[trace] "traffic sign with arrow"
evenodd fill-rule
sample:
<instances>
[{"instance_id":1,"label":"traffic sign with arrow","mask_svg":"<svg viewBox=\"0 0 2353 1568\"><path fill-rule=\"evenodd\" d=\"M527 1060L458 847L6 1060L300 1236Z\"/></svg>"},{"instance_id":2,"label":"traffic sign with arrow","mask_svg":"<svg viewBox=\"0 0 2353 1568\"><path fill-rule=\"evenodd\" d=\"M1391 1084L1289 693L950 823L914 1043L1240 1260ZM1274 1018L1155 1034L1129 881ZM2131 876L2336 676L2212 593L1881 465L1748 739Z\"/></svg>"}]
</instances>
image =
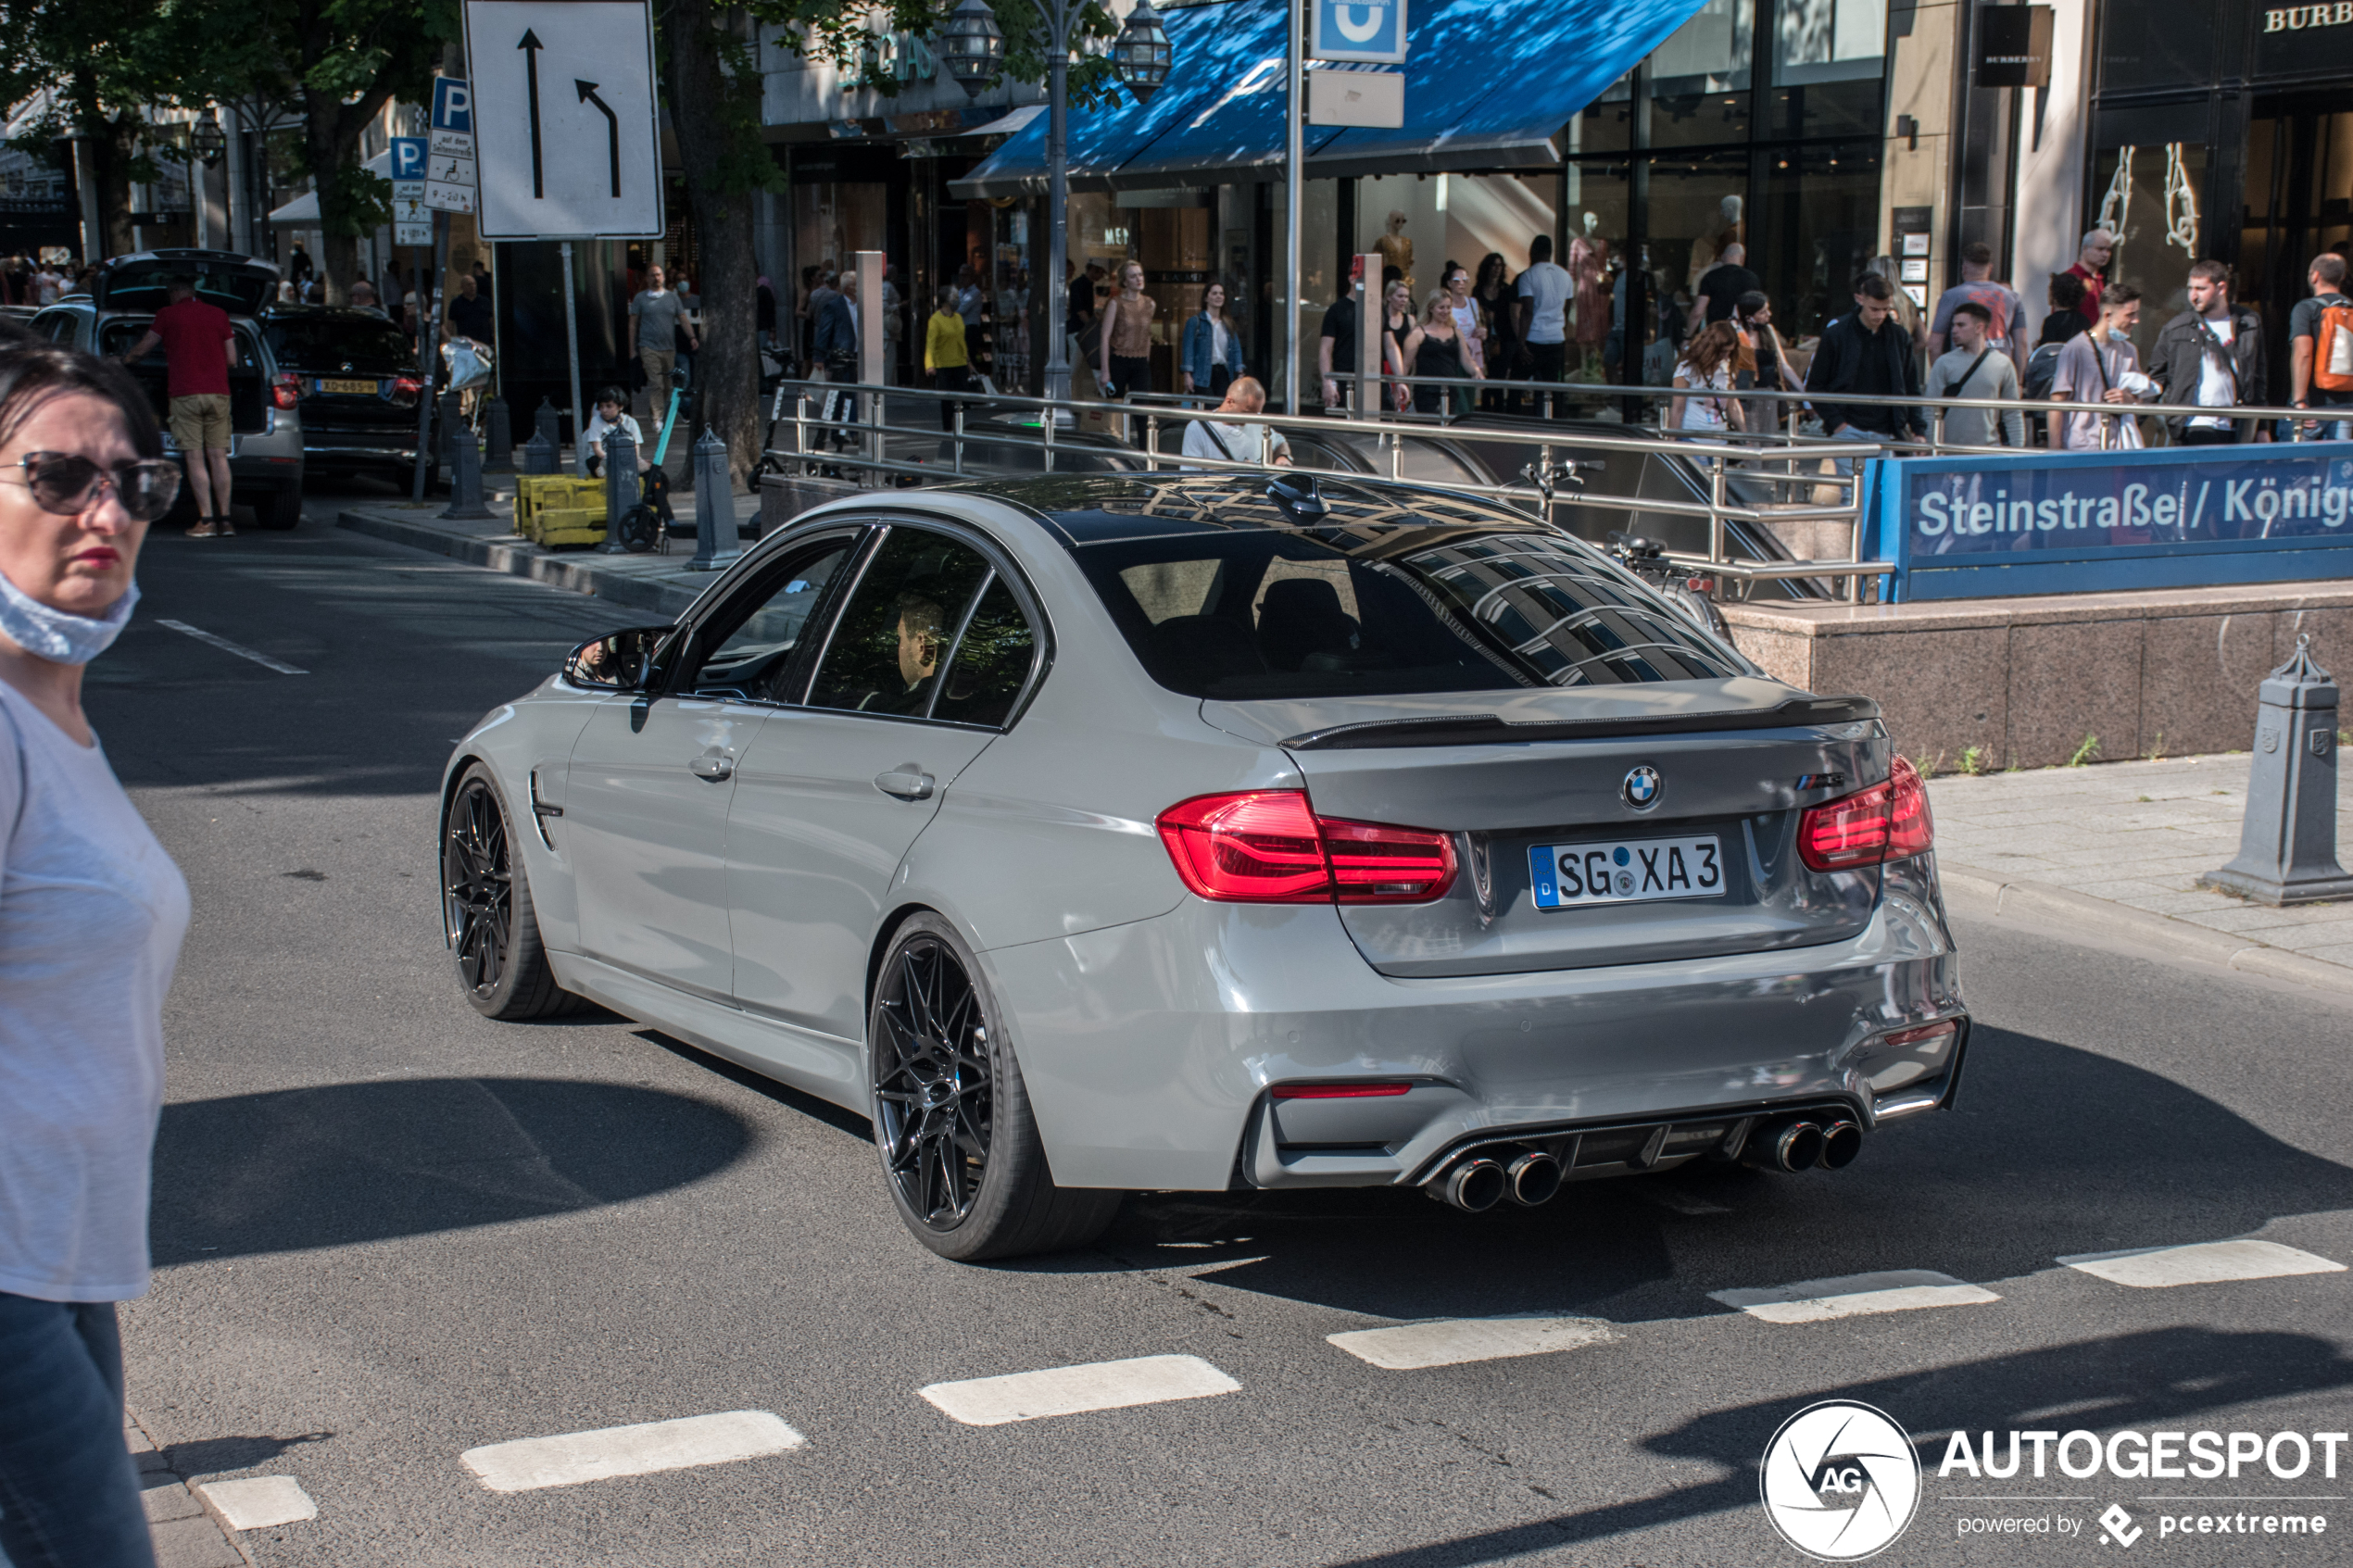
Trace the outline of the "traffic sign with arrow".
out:
<instances>
[{"instance_id":1,"label":"traffic sign with arrow","mask_svg":"<svg viewBox=\"0 0 2353 1568\"><path fill-rule=\"evenodd\" d=\"M664 229L651 22L648 0L468 0L465 8L467 53L472 67L472 129L481 150L479 230L488 239L658 237ZM574 95L567 102L556 83L573 81Z\"/></svg>"}]
</instances>

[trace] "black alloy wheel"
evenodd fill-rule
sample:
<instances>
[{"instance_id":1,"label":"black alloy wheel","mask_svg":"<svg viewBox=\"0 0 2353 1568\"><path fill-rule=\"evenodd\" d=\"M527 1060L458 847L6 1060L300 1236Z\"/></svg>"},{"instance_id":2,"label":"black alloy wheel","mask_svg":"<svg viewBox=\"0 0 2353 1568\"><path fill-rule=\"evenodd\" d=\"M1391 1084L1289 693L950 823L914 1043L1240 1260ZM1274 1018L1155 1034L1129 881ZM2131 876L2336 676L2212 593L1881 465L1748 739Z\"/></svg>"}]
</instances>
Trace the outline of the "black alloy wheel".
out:
<instances>
[{"instance_id":1,"label":"black alloy wheel","mask_svg":"<svg viewBox=\"0 0 2353 1568\"><path fill-rule=\"evenodd\" d=\"M986 1019L973 983L956 954L937 936L925 932L901 944L894 953L876 997L873 1095L885 1163L905 1211L933 1231L952 1231L970 1216L988 1170L994 1110L994 1080Z\"/></svg>"},{"instance_id":2,"label":"black alloy wheel","mask_svg":"<svg viewBox=\"0 0 2353 1568\"><path fill-rule=\"evenodd\" d=\"M517 861L510 821L493 774L484 763L468 768L450 800L442 834L442 891L446 932L469 1003L488 1018L517 1021L573 1011L583 1000L560 988L540 938L525 871Z\"/></svg>"},{"instance_id":3,"label":"black alloy wheel","mask_svg":"<svg viewBox=\"0 0 2353 1568\"><path fill-rule=\"evenodd\" d=\"M496 994L511 963L513 927L513 881L506 821L488 779L477 771L465 779L453 801L445 833L443 878L446 927L462 982L479 1004Z\"/></svg>"}]
</instances>

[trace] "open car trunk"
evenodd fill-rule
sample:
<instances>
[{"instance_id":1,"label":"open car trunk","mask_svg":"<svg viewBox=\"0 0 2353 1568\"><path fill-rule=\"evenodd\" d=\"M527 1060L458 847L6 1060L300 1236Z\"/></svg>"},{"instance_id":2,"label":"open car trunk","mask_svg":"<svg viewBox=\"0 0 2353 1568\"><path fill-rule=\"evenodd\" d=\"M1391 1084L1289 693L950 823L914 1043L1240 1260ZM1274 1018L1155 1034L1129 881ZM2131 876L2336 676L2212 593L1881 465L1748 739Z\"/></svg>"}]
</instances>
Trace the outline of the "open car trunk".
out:
<instances>
[{"instance_id":1,"label":"open car trunk","mask_svg":"<svg viewBox=\"0 0 2353 1568\"><path fill-rule=\"evenodd\" d=\"M268 395L255 330L249 322L233 321L238 354L229 371L232 433L258 433L267 428ZM160 422L168 423L168 368L163 349L158 345L129 369L147 395ZM110 318L101 324L99 352L107 358L120 358L146 333L151 318L141 316Z\"/></svg>"}]
</instances>

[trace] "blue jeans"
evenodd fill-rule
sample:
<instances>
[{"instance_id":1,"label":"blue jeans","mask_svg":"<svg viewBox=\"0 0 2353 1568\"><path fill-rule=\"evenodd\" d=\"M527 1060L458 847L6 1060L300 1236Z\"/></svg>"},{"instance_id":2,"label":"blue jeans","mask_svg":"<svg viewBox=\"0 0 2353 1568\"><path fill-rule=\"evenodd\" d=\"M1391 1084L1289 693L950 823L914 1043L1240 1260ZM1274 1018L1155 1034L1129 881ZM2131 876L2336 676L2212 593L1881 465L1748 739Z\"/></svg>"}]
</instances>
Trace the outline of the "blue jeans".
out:
<instances>
[{"instance_id":1,"label":"blue jeans","mask_svg":"<svg viewBox=\"0 0 2353 1568\"><path fill-rule=\"evenodd\" d=\"M56 1303L0 1292L0 1549L16 1568L154 1568L155 1561L135 1466L125 1443L122 1356L113 1303Z\"/></svg>"},{"instance_id":2,"label":"blue jeans","mask_svg":"<svg viewBox=\"0 0 2353 1568\"><path fill-rule=\"evenodd\" d=\"M1860 429L1851 425L1843 425L1830 436L1832 441L1861 443L1878 443L1892 439L1881 433ZM1833 470L1841 479L1852 478L1855 470L1854 459L1833 459Z\"/></svg>"}]
</instances>

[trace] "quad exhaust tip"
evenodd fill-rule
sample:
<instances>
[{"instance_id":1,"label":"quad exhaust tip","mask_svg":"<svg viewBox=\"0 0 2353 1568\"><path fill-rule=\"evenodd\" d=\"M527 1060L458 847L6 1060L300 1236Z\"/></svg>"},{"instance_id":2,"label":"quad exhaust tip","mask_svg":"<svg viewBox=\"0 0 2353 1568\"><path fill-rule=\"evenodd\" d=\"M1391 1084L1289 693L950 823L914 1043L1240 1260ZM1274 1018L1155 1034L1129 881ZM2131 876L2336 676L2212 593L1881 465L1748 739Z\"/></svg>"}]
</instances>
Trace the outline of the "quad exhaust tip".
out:
<instances>
[{"instance_id":1,"label":"quad exhaust tip","mask_svg":"<svg viewBox=\"0 0 2353 1568\"><path fill-rule=\"evenodd\" d=\"M1801 1118L1772 1123L1748 1141L1741 1156L1743 1162L1759 1168L1793 1173L1814 1169L1841 1170L1852 1164L1861 1152L1864 1135L1858 1123L1839 1116L1825 1123Z\"/></svg>"},{"instance_id":2,"label":"quad exhaust tip","mask_svg":"<svg viewBox=\"0 0 2353 1568\"><path fill-rule=\"evenodd\" d=\"M1464 1160L1448 1170L1428 1190L1440 1199L1467 1212L1483 1212L1492 1208L1505 1197L1511 1181L1504 1168L1494 1160L1481 1157Z\"/></svg>"},{"instance_id":3,"label":"quad exhaust tip","mask_svg":"<svg viewBox=\"0 0 2353 1568\"><path fill-rule=\"evenodd\" d=\"M1425 1184L1424 1190L1436 1199L1467 1212L1485 1212L1505 1200L1531 1209L1557 1196L1567 1174L1557 1159L1542 1150L1497 1144L1474 1150ZM1815 1169L1840 1171L1852 1164L1862 1151L1865 1132L1857 1122L1831 1111L1825 1117L1797 1116L1769 1123L1744 1142L1738 1156L1743 1164L1792 1173Z\"/></svg>"},{"instance_id":4,"label":"quad exhaust tip","mask_svg":"<svg viewBox=\"0 0 2353 1568\"><path fill-rule=\"evenodd\" d=\"M1518 1156L1505 1168L1509 1183L1508 1195L1514 1202L1526 1207L1534 1207L1548 1201L1559 1191L1563 1179L1563 1172L1557 1160L1548 1154L1532 1151Z\"/></svg>"}]
</instances>

